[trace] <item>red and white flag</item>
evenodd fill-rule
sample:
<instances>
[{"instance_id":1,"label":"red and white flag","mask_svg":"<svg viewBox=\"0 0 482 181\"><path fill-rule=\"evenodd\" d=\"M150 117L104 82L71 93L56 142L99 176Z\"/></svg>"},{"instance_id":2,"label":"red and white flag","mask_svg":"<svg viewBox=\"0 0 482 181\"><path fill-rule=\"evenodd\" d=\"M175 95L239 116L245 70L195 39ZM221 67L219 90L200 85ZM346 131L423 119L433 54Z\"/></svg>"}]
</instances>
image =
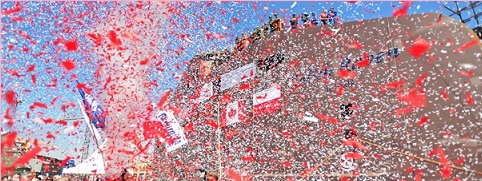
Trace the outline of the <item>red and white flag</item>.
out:
<instances>
[{"instance_id":1,"label":"red and white flag","mask_svg":"<svg viewBox=\"0 0 482 181\"><path fill-rule=\"evenodd\" d=\"M221 119L222 126L228 126L232 124L236 123L240 121L245 120L246 116L245 115L245 100L238 100L240 101L235 101L228 104L227 107L222 109L222 121Z\"/></svg>"},{"instance_id":2,"label":"red and white flag","mask_svg":"<svg viewBox=\"0 0 482 181\"><path fill-rule=\"evenodd\" d=\"M281 87L278 85L272 87L255 94L254 93L253 100L253 108L254 116L258 116L260 115L272 113L277 111L281 109Z\"/></svg>"}]
</instances>

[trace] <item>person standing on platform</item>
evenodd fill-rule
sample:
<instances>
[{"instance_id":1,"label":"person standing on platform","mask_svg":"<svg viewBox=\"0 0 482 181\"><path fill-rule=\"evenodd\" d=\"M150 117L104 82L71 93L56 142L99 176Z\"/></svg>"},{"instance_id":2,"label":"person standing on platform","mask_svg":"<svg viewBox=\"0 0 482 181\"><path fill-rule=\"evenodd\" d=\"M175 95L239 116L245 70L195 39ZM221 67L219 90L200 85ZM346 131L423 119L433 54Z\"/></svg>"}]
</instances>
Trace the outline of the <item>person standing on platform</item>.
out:
<instances>
[{"instance_id":1,"label":"person standing on platform","mask_svg":"<svg viewBox=\"0 0 482 181\"><path fill-rule=\"evenodd\" d=\"M320 20L323 25L326 25L328 22L329 18L327 13L326 10L323 10L320 15Z\"/></svg>"},{"instance_id":2,"label":"person standing on platform","mask_svg":"<svg viewBox=\"0 0 482 181\"><path fill-rule=\"evenodd\" d=\"M290 22L291 30L297 29L298 21L297 16L296 18L296 13L293 13L292 15L292 19L291 17Z\"/></svg>"},{"instance_id":3,"label":"person standing on platform","mask_svg":"<svg viewBox=\"0 0 482 181\"><path fill-rule=\"evenodd\" d=\"M329 22L331 24L336 24L336 19L337 13L334 9L334 7L331 7L328 12Z\"/></svg>"}]
</instances>

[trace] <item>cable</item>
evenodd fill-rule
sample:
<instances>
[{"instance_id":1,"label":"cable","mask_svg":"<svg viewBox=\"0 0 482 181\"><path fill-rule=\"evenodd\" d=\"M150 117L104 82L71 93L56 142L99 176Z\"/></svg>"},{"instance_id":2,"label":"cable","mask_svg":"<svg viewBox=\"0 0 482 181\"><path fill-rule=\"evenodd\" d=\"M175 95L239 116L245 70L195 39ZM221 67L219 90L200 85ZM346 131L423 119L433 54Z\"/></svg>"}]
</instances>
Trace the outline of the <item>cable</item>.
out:
<instances>
[{"instance_id":1,"label":"cable","mask_svg":"<svg viewBox=\"0 0 482 181\"><path fill-rule=\"evenodd\" d=\"M357 139L361 142L377 147L387 150L389 150L399 154L413 158L415 158L422 161L438 165L444 165L443 163L435 161L435 160L425 158L417 156L412 154L406 153L396 150L390 149L380 145L366 141L362 139ZM462 171L469 172L479 175L482 175L482 172L474 170L452 165L449 165L451 168Z\"/></svg>"},{"instance_id":2,"label":"cable","mask_svg":"<svg viewBox=\"0 0 482 181\"><path fill-rule=\"evenodd\" d=\"M309 172L302 175L302 178L306 179L308 177L315 171L319 169L322 164L330 158L339 150L345 145L342 144L329 155L324 159L316 166L315 165L314 169L310 170Z\"/></svg>"}]
</instances>

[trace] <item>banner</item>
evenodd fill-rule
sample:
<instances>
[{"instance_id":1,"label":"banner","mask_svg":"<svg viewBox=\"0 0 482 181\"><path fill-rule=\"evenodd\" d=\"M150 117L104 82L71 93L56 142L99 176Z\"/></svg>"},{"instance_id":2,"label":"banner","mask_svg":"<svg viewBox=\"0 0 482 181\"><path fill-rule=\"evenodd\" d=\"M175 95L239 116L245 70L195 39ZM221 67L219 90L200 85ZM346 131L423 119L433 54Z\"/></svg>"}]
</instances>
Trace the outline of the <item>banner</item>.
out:
<instances>
[{"instance_id":1,"label":"banner","mask_svg":"<svg viewBox=\"0 0 482 181\"><path fill-rule=\"evenodd\" d=\"M82 104L80 100L78 100L79 107L81 108L81 112L85 122L90 131L94 137L95 142L98 147L99 141L102 141L101 138L99 131L95 128L93 123L90 120L86 112L88 111L84 110L84 106Z\"/></svg>"},{"instance_id":2,"label":"banner","mask_svg":"<svg viewBox=\"0 0 482 181\"><path fill-rule=\"evenodd\" d=\"M209 99L212 95L213 97L213 86L212 82L211 82L204 84L200 91L200 96L197 100L197 102L202 102Z\"/></svg>"},{"instance_id":3,"label":"banner","mask_svg":"<svg viewBox=\"0 0 482 181\"><path fill-rule=\"evenodd\" d=\"M221 75L221 91L231 88L243 81L244 81L254 76L256 72L256 65L255 63L251 63L249 64L244 66L225 74Z\"/></svg>"},{"instance_id":4,"label":"banner","mask_svg":"<svg viewBox=\"0 0 482 181\"><path fill-rule=\"evenodd\" d=\"M258 116L260 115L272 113L277 111L281 109L281 87L278 85L276 85L253 95L253 108L254 116Z\"/></svg>"},{"instance_id":5,"label":"banner","mask_svg":"<svg viewBox=\"0 0 482 181\"><path fill-rule=\"evenodd\" d=\"M221 120L222 126L228 126L232 124L236 123L240 121L245 120L245 100L241 100L239 101L235 101L227 105L227 107L222 109L222 115Z\"/></svg>"},{"instance_id":6,"label":"banner","mask_svg":"<svg viewBox=\"0 0 482 181\"><path fill-rule=\"evenodd\" d=\"M85 112L93 125L97 128L104 128L105 126L106 117L105 117L103 109L101 107L95 99L90 95L86 93L83 89L79 89L79 92L82 98L84 107L85 107Z\"/></svg>"},{"instance_id":7,"label":"banner","mask_svg":"<svg viewBox=\"0 0 482 181\"><path fill-rule=\"evenodd\" d=\"M183 145L188 143L182 128L179 123L176 119L171 111L158 111L157 116L156 114L157 121L159 121L165 129L165 133L166 137L163 139L165 139L166 147L167 152L171 152L179 148Z\"/></svg>"}]
</instances>

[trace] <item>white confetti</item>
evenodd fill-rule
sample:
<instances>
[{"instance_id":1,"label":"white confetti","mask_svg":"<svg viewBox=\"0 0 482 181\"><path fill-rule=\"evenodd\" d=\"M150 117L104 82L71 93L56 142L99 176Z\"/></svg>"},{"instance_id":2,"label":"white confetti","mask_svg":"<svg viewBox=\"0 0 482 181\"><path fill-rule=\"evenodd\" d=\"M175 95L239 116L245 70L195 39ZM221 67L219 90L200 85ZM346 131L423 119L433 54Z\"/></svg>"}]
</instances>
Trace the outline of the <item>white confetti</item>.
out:
<instances>
[{"instance_id":1,"label":"white confetti","mask_svg":"<svg viewBox=\"0 0 482 181\"><path fill-rule=\"evenodd\" d=\"M318 122L318 119L314 117L311 117L305 116L302 118L306 121L314 122Z\"/></svg>"},{"instance_id":2,"label":"white confetti","mask_svg":"<svg viewBox=\"0 0 482 181\"><path fill-rule=\"evenodd\" d=\"M65 134L72 132L75 128L73 125L71 126L70 126L64 129L63 132Z\"/></svg>"},{"instance_id":3,"label":"white confetti","mask_svg":"<svg viewBox=\"0 0 482 181\"><path fill-rule=\"evenodd\" d=\"M296 6L297 2L296 1L289 7L294 8Z\"/></svg>"}]
</instances>

